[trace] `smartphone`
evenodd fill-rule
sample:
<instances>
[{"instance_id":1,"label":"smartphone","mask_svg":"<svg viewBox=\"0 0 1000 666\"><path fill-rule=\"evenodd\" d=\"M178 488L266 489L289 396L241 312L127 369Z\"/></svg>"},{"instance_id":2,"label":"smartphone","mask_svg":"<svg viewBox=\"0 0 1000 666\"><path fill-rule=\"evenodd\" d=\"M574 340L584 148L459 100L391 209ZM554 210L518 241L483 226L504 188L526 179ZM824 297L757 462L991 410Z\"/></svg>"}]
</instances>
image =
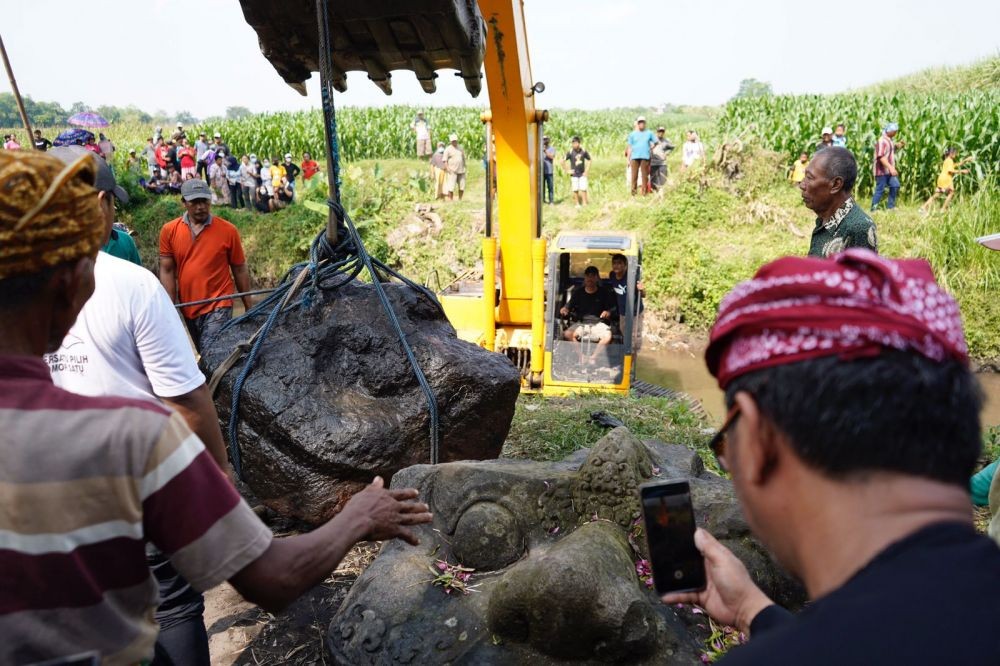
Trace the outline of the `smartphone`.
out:
<instances>
[{"instance_id":1,"label":"smartphone","mask_svg":"<svg viewBox=\"0 0 1000 666\"><path fill-rule=\"evenodd\" d=\"M639 490L655 591L660 595L670 592L701 591L707 586L703 557L694 544L694 536L696 525L688 481L664 481L640 485Z\"/></svg>"}]
</instances>

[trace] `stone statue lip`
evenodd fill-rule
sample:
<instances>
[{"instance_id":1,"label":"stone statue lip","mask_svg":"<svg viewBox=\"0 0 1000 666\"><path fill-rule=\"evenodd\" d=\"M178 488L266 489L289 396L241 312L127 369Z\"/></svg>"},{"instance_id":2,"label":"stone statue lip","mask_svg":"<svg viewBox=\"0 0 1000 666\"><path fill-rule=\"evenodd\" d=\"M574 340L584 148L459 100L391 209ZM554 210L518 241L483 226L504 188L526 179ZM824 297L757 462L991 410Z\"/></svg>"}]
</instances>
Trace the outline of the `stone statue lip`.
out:
<instances>
[{"instance_id":1,"label":"stone statue lip","mask_svg":"<svg viewBox=\"0 0 1000 666\"><path fill-rule=\"evenodd\" d=\"M624 428L615 428L590 449L582 449L562 461L549 463L504 460L412 466L399 472L392 485L417 487L435 515L434 523L420 528L421 547L389 541L355 584L331 624L326 644L337 663L562 664L566 663L697 664L700 646L693 629L673 608L663 605L637 573L637 565L645 556L645 541L637 524L639 514L638 485L650 479L688 479L699 520L752 565L750 570L765 571L776 581L792 585L751 538L728 481L706 471L697 454L683 446L638 440ZM460 584L450 589L433 583L440 561L472 569L468 594ZM764 590L774 592L775 585L764 581Z\"/></svg>"}]
</instances>

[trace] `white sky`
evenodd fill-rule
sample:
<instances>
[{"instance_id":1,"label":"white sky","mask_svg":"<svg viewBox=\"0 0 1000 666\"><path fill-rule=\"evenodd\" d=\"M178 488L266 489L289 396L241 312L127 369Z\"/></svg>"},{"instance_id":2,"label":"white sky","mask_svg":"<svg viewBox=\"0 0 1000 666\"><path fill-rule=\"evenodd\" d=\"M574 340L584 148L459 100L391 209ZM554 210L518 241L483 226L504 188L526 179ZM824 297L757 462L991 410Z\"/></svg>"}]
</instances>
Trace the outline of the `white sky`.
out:
<instances>
[{"instance_id":1,"label":"white sky","mask_svg":"<svg viewBox=\"0 0 1000 666\"><path fill-rule=\"evenodd\" d=\"M751 77L771 82L776 93L838 92L936 65L962 64L1000 52L1000 2L992 0L883 0L842 0L838 3L780 0L524 0L534 78L548 86L538 103L545 107L601 108L669 103L720 104L734 94L741 79ZM317 74L308 82L309 97L302 97L286 86L260 53L255 34L244 21L238 0L89 0L76 10L68 0L32 0L5 9L0 27L22 93L38 100L55 100L67 107L77 100L93 106L134 104L149 112L187 110L199 118L223 113L227 105L265 111L319 107ZM348 73L348 92L338 96L338 104L357 106L396 104L439 105L457 104L486 105L485 85L480 100L471 100L459 79L441 71L437 95L425 95L410 72L396 72L393 78L394 95L387 97L360 73ZM10 91L6 77L0 77L0 92Z\"/></svg>"}]
</instances>

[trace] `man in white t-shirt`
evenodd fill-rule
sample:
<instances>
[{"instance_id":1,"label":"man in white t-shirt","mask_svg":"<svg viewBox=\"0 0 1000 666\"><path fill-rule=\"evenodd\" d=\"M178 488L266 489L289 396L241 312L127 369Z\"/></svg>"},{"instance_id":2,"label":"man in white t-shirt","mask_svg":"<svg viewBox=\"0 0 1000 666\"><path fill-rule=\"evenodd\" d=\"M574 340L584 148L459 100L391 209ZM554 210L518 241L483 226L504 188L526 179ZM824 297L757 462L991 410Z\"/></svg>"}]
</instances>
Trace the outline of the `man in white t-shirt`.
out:
<instances>
[{"instance_id":1,"label":"man in white t-shirt","mask_svg":"<svg viewBox=\"0 0 1000 666\"><path fill-rule=\"evenodd\" d=\"M114 395L159 402L179 413L204 444L217 463L228 472L226 450L214 404L181 319L156 276L144 268L101 251L94 267L95 290L57 351L45 356L55 384L66 390L88 396ZM163 553L147 548L147 558L160 587L161 604L155 615L161 629L156 650L170 655L174 663L208 666L208 646L203 617L203 597L178 575ZM98 158L96 188L109 235L114 221L113 197L127 203L128 197L104 161ZM91 154L78 146L54 148L48 153L70 164L82 154Z\"/></svg>"},{"instance_id":2,"label":"man in white t-shirt","mask_svg":"<svg viewBox=\"0 0 1000 666\"><path fill-rule=\"evenodd\" d=\"M430 158L432 153L430 127L424 116L424 112L422 110L417 113L416 119L411 123L411 130L416 134L416 150L418 158Z\"/></svg>"},{"instance_id":3,"label":"man in white t-shirt","mask_svg":"<svg viewBox=\"0 0 1000 666\"><path fill-rule=\"evenodd\" d=\"M687 141L683 144L682 153L682 170L692 167L699 160L704 161L705 157L705 150L704 146L700 141L696 132L690 129L687 134Z\"/></svg>"}]
</instances>

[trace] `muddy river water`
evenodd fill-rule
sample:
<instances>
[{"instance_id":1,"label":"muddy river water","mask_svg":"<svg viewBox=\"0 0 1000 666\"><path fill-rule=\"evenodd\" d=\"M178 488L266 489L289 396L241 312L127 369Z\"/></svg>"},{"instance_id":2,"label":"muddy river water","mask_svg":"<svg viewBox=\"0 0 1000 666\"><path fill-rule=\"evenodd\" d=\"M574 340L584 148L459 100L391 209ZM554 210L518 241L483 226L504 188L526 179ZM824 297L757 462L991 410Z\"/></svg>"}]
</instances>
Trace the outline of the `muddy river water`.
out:
<instances>
[{"instance_id":1,"label":"muddy river water","mask_svg":"<svg viewBox=\"0 0 1000 666\"><path fill-rule=\"evenodd\" d=\"M637 369L638 378L647 382L684 392L701 401L707 412L717 423L722 421L725 414L723 396L714 379L708 372L704 363L703 350L692 347L691 351L678 351L667 349L653 350L646 347L640 352ZM984 428L993 425L1000 424L1000 373L979 373L977 376L987 397L982 414L982 424Z\"/></svg>"}]
</instances>

